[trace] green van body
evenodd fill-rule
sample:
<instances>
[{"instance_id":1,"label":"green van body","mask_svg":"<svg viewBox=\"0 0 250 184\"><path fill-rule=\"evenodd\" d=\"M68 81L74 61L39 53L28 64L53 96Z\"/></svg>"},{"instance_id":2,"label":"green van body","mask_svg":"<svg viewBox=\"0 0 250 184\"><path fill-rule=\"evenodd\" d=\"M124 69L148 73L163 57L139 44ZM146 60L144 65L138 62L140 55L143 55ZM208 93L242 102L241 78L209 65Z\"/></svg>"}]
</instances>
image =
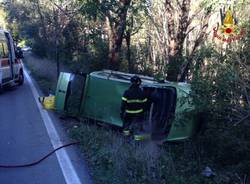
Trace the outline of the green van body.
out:
<instances>
[{"instance_id":1,"label":"green van body","mask_svg":"<svg viewBox=\"0 0 250 184\"><path fill-rule=\"evenodd\" d=\"M80 116L85 117L110 124L121 127L123 126L123 122L120 118L120 112L121 98L125 90L129 89L130 83L129 79L134 75L132 74L125 73L106 70L101 71L93 72L86 76L84 91L82 101L81 103ZM199 123L194 116L188 116L188 118L185 118L185 114L189 114L193 109L189 95L190 89L190 85L186 83L175 83L169 82L159 83L153 78L145 76L138 75L142 80L142 88L159 89L174 89L176 92L175 104L174 108L174 118L171 119L171 125L168 133L164 136L163 141L173 141L184 140L193 136Z\"/></svg>"}]
</instances>

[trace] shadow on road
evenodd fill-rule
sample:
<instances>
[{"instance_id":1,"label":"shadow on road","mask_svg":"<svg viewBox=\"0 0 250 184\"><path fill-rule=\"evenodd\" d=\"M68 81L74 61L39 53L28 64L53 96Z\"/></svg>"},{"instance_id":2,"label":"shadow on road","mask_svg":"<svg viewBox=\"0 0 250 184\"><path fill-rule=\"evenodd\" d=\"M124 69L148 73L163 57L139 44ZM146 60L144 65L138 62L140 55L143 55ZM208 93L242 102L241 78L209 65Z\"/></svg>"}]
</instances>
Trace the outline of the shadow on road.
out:
<instances>
[{"instance_id":1,"label":"shadow on road","mask_svg":"<svg viewBox=\"0 0 250 184\"><path fill-rule=\"evenodd\" d=\"M3 86L0 90L0 95L11 92L12 91L18 90L16 89L20 86L14 85L6 85L8 86Z\"/></svg>"}]
</instances>

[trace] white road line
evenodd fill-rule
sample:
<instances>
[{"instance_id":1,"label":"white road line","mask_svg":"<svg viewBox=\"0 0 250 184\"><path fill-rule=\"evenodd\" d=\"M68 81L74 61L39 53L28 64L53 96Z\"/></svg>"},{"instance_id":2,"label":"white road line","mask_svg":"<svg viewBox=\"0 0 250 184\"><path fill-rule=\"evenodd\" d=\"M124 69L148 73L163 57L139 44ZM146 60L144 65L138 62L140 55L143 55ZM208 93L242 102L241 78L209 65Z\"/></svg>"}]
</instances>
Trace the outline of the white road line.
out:
<instances>
[{"instance_id":1,"label":"white road line","mask_svg":"<svg viewBox=\"0 0 250 184\"><path fill-rule=\"evenodd\" d=\"M47 111L43 109L39 103L38 99L39 95L29 75L26 71L24 71L27 81L29 84L32 92L35 98L35 100L41 115L44 123L46 127L49 137L54 148L56 148L63 145L52 121ZM66 182L68 184L81 184L81 182L69 157L65 149L61 149L56 152L56 156L58 160L60 166Z\"/></svg>"}]
</instances>

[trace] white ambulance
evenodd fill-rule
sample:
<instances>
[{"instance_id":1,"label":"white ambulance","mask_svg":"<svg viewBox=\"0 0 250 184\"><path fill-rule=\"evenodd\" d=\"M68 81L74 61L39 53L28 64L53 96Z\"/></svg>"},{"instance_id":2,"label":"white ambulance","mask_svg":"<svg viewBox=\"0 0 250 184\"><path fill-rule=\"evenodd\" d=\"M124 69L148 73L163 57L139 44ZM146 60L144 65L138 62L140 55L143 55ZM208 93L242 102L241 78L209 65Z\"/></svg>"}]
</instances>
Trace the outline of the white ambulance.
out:
<instances>
[{"instance_id":1,"label":"white ambulance","mask_svg":"<svg viewBox=\"0 0 250 184\"><path fill-rule=\"evenodd\" d=\"M23 56L21 50L17 50L15 47L13 40L9 32L0 29L0 88L7 84L17 83L18 85L22 85L24 81L23 66L21 59L23 58Z\"/></svg>"}]
</instances>

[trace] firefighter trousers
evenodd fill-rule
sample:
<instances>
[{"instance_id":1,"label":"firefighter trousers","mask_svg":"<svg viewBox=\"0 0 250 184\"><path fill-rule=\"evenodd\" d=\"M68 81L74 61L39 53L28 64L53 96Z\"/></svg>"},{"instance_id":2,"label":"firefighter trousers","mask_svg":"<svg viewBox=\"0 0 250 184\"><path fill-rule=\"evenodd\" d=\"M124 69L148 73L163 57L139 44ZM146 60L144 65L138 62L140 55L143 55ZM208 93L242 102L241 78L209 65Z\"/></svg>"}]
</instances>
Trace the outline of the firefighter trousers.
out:
<instances>
[{"instance_id":1,"label":"firefighter trousers","mask_svg":"<svg viewBox=\"0 0 250 184\"><path fill-rule=\"evenodd\" d=\"M135 116L130 115L126 115L124 119L124 130L129 130L133 132L135 134L139 134L143 132L145 130L143 129L144 123L144 115L142 114L138 114L140 115L133 115Z\"/></svg>"}]
</instances>

